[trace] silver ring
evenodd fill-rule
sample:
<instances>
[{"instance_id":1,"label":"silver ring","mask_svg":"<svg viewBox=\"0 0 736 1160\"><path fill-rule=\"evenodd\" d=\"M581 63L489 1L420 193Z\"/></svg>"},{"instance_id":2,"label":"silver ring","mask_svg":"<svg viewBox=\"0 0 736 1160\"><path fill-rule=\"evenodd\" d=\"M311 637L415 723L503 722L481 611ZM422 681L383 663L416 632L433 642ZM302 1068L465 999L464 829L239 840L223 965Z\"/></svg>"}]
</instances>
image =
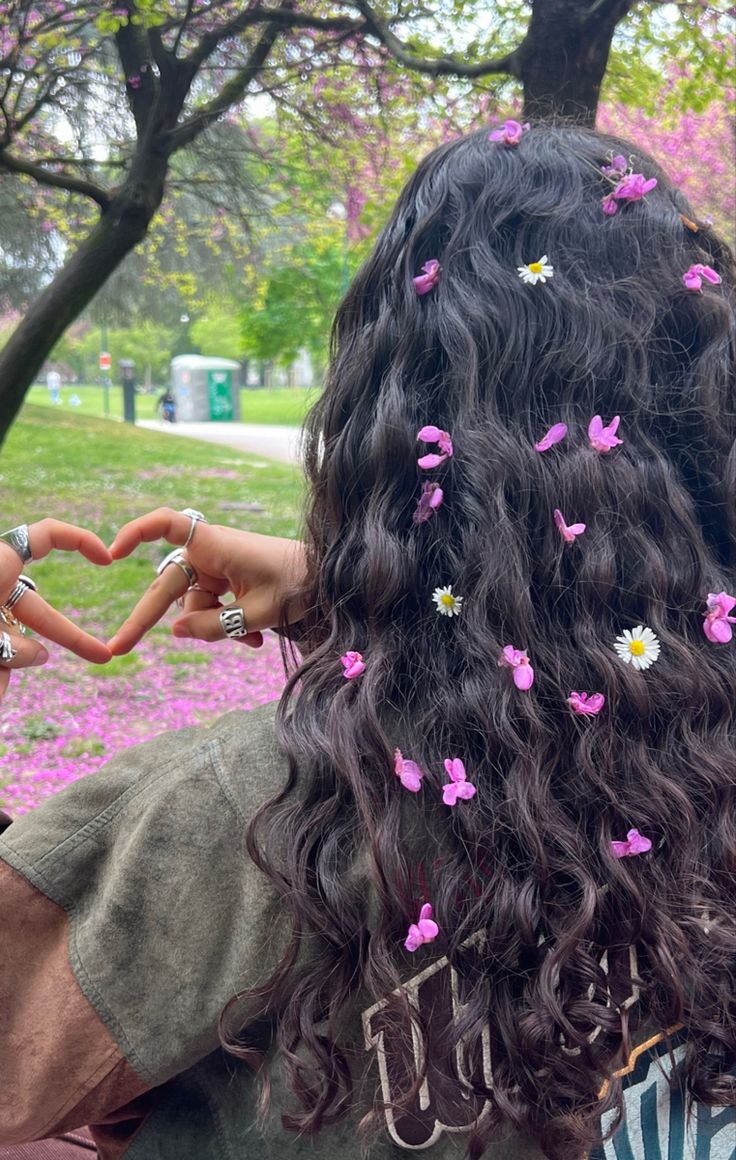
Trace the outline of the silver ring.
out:
<instances>
[{"instance_id":1,"label":"silver ring","mask_svg":"<svg viewBox=\"0 0 736 1160\"><path fill-rule=\"evenodd\" d=\"M32 559L32 554L29 541L29 529L27 524L22 524L4 533L0 534L0 539L9 545L19 556L23 564L31 563Z\"/></svg>"},{"instance_id":2,"label":"silver ring","mask_svg":"<svg viewBox=\"0 0 736 1160\"><path fill-rule=\"evenodd\" d=\"M12 661L17 654L18 650L13 647L12 641L8 633L4 631L0 635L0 662L6 663Z\"/></svg>"},{"instance_id":3,"label":"silver ring","mask_svg":"<svg viewBox=\"0 0 736 1160\"><path fill-rule=\"evenodd\" d=\"M190 587L197 582L197 576L196 572L191 565L180 548L176 548L166 556L158 566L156 572L160 576L169 565L173 564L179 567L183 572L187 578Z\"/></svg>"},{"instance_id":4,"label":"silver ring","mask_svg":"<svg viewBox=\"0 0 736 1160\"><path fill-rule=\"evenodd\" d=\"M6 600L4 606L8 610L12 610L13 608L27 591L37 591L37 585L28 577L21 573L12 591Z\"/></svg>"},{"instance_id":5,"label":"silver ring","mask_svg":"<svg viewBox=\"0 0 736 1160\"><path fill-rule=\"evenodd\" d=\"M208 522L203 514L197 510L192 508L186 508L181 510L181 514L187 516L191 519L191 523L188 535L183 547L186 548L190 543L196 529L197 523L202 522L206 523Z\"/></svg>"},{"instance_id":6,"label":"silver ring","mask_svg":"<svg viewBox=\"0 0 736 1160\"><path fill-rule=\"evenodd\" d=\"M247 629L243 609L237 606L232 606L222 609L219 615L220 622L225 633L229 638L236 639L244 637L247 633Z\"/></svg>"}]
</instances>

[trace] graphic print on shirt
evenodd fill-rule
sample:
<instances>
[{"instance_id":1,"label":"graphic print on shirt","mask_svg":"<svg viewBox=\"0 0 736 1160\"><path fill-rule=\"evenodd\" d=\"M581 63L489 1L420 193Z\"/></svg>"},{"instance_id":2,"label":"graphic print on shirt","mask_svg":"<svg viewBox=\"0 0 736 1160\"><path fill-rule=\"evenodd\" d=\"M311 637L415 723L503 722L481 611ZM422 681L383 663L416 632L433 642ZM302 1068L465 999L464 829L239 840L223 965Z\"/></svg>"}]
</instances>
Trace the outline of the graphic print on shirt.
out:
<instances>
[{"instance_id":1,"label":"graphic print on shirt","mask_svg":"<svg viewBox=\"0 0 736 1160\"><path fill-rule=\"evenodd\" d=\"M468 1059L468 1050L447 1030L459 1021L464 1011L462 979L445 956L410 979L402 989L410 1008L416 1011L429 1039L431 1064L411 1106L399 1110L392 1106L411 1080L421 1075L424 1069L423 1046L416 1025L404 1015L404 1025L397 1025L397 1011L384 999L363 1012L362 1019L366 1049L376 1053L388 1132L393 1141L406 1150L420 1150L431 1147L443 1133L468 1132L479 1125L489 1110L488 1102L472 1093L472 1084L493 1088L493 1033L491 1024L483 1030L476 1058ZM607 1005L626 1009L638 1001L639 993L636 950L631 946L618 952L605 952L600 961L601 968L608 979L609 955L617 954L615 975L623 980L623 990L606 998ZM399 1075L402 1056L400 1044L413 1044L413 1076ZM478 932L462 945L466 951L482 944L484 932ZM575 1055L580 1048L569 1048L561 1040L560 1049ZM446 1046L448 1040L456 1044L449 1058ZM601 1030L596 1027L589 1037L592 1043ZM593 999L594 987L588 994Z\"/></svg>"},{"instance_id":2,"label":"graphic print on shirt","mask_svg":"<svg viewBox=\"0 0 736 1160\"><path fill-rule=\"evenodd\" d=\"M669 1041L674 1046L671 1056L667 1042L662 1041L641 1054L625 1084L624 1096L627 1119L613 1138L591 1153L589 1160L736 1160L736 1108L712 1108L698 1103L692 1115L688 1116L687 1097L679 1087L670 1087L669 1079L673 1068L684 1057L684 1032ZM609 1128L615 1114L612 1110L602 1118L603 1131Z\"/></svg>"}]
</instances>

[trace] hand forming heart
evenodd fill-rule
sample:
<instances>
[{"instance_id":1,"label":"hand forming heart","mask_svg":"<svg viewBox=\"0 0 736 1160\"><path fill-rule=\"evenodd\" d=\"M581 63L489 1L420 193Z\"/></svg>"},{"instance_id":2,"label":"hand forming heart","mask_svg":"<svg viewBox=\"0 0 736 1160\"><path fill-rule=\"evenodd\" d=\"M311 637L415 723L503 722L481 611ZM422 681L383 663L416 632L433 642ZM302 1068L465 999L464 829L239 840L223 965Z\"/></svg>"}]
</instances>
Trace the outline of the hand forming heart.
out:
<instances>
[{"instance_id":1,"label":"hand forming heart","mask_svg":"<svg viewBox=\"0 0 736 1160\"><path fill-rule=\"evenodd\" d=\"M107 645L88 634L48 604L39 594L27 588L13 608L13 615L0 620L0 699L5 692L12 669L44 664L49 654L39 641L22 637L20 623L93 663L104 664L113 656L129 652L176 600L184 599L184 614L173 624L173 635L210 641L221 640L226 636L220 617L220 597L229 592L236 598L230 607L242 610L249 631L237 641L257 648L263 643L262 630L278 624L289 588L299 585L305 568L303 550L300 542L199 523L191 536L192 524L188 515L164 507L128 523L118 533L109 550L93 532L50 518L28 526L28 533L33 560L44 558L53 548L79 552L96 565L105 566L130 554L140 543L166 539L171 545L186 546L186 561L196 571L197 587L190 587L190 580L180 567L168 567L157 577ZM24 565L17 551L0 539L0 605L10 597ZM302 613L297 604L291 603L289 620L293 622Z\"/></svg>"}]
</instances>

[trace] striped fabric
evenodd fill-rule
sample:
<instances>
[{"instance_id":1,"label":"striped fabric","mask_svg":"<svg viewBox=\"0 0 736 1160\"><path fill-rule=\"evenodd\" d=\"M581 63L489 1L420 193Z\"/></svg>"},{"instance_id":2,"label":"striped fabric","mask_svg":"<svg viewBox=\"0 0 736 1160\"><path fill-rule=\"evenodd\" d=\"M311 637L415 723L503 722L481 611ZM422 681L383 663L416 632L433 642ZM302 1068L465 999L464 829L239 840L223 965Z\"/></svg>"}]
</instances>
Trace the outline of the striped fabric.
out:
<instances>
[{"instance_id":1,"label":"striped fabric","mask_svg":"<svg viewBox=\"0 0 736 1160\"><path fill-rule=\"evenodd\" d=\"M682 1033L672 1039L673 1049L671 1055L664 1041L641 1053L625 1083L626 1122L604 1146L591 1153L589 1160L736 1160L736 1107L719 1109L697 1104L689 1116L686 1096L678 1086L671 1087L669 1080L673 1068L684 1056L684 1037ZM604 1131L610 1126L614 1113L609 1113L603 1120Z\"/></svg>"}]
</instances>

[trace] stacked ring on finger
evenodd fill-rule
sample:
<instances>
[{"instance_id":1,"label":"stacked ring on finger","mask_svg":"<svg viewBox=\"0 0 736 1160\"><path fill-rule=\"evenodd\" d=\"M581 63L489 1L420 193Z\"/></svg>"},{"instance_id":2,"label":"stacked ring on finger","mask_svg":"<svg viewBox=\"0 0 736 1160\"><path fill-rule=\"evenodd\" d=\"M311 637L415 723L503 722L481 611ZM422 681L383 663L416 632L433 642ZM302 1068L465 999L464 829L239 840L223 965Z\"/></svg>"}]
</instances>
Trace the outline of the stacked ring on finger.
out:
<instances>
[{"instance_id":1,"label":"stacked ring on finger","mask_svg":"<svg viewBox=\"0 0 736 1160\"><path fill-rule=\"evenodd\" d=\"M222 609L219 615L219 619L226 636L233 639L238 639L247 635L247 628L243 609L235 605Z\"/></svg>"},{"instance_id":2,"label":"stacked ring on finger","mask_svg":"<svg viewBox=\"0 0 736 1160\"><path fill-rule=\"evenodd\" d=\"M161 575L169 565L173 564L179 567L183 572L187 578L190 587L197 583L197 576L196 572L192 567L184 553L181 549L177 548L168 554L157 567L157 575Z\"/></svg>"},{"instance_id":3,"label":"stacked ring on finger","mask_svg":"<svg viewBox=\"0 0 736 1160\"><path fill-rule=\"evenodd\" d=\"M0 634L0 662L4 663L8 663L13 660L16 655L18 650L13 647L12 640L7 632L3 631Z\"/></svg>"},{"instance_id":4,"label":"stacked ring on finger","mask_svg":"<svg viewBox=\"0 0 736 1160\"><path fill-rule=\"evenodd\" d=\"M21 573L13 589L4 604L4 608L11 611L18 602L25 594L29 590L35 592L37 591L37 585L28 577Z\"/></svg>"},{"instance_id":5,"label":"stacked ring on finger","mask_svg":"<svg viewBox=\"0 0 736 1160\"><path fill-rule=\"evenodd\" d=\"M186 548L192 540L198 523L201 522L206 523L208 522L203 514L196 509L190 507L181 510L180 514L184 515L190 518L191 522L187 538L183 546Z\"/></svg>"},{"instance_id":6,"label":"stacked ring on finger","mask_svg":"<svg viewBox=\"0 0 736 1160\"><path fill-rule=\"evenodd\" d=\"M0 534L0 540L6 543L17 553L20 558L22 563L25 564L32 562L32 554L29 539L29 529L27 524L22 524L5 532Z\"/></svg>"}]
</instances>

